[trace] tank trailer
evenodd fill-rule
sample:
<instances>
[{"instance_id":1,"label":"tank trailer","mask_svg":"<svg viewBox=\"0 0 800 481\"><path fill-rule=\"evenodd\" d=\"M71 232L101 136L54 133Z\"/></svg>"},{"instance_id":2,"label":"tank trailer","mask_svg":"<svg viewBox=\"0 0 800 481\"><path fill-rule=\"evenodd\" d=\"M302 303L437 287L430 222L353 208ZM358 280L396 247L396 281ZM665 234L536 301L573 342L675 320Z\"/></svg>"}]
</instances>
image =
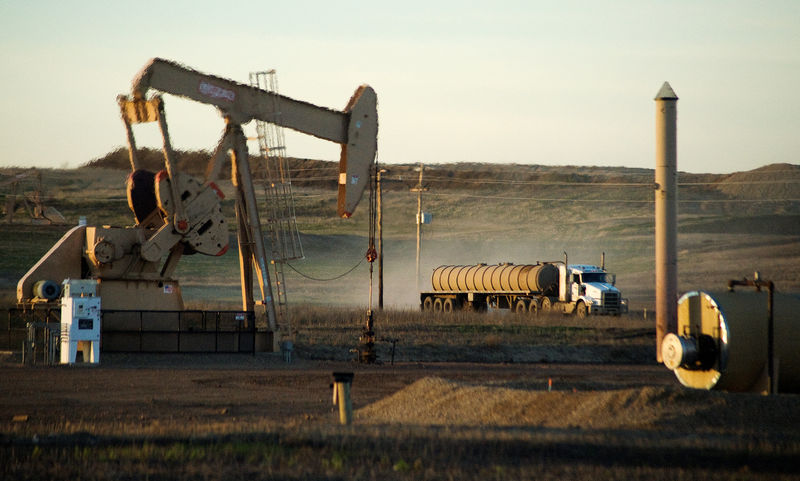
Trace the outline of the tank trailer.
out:
<instances>
[{"instance_id":1,"label":"tank trailer","mask_svg":"<svg viewBox=\"0 0 800 481\"><path fill-rule=\"evenodd\" d=\"M628 311L627 299L623 299L619 290L615 286L615 274L610 274L602 267L590 265L568 264L561 261L519 265L513 263L465 265L449 265L437 267L431 277L432 291L420 293L421 308L426 311L451 312L458 309L484 311L490 307L494 309L511 309L520 314L556 313L573 314L581 318L591 315L619 315Z\"/></svg>"}]
</instances>

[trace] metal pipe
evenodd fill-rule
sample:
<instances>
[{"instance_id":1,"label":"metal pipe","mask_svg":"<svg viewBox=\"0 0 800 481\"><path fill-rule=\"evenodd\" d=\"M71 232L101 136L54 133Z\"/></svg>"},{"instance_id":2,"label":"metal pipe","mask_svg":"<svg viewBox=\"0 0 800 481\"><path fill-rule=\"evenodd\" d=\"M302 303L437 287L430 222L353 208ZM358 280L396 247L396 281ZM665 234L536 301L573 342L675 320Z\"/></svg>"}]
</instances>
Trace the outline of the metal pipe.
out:
<instances>
[{"instance_id":1,"label":"metal pipe","mask_svg":"<svg viewBox=\"0 0 800 481\"><path fill-rule=\"evenodd\" d=\"M420 292L420 260L421 240L422 206L421 195L424 190L428 190L422 187L423 172L424 166L421 162L418 169L419 173L419 178L417 186L409 190L412 192L417 192L417 203L416 226L416 268L415 273L416 291Z\"/></svg>"},{"instance_id":2,"label":"metal pipe","mask_svg":"<svg viewBox=\"0 0 800 481\"><path fill-rule=\"evenodd\" d=\"M677 140L677 96L667 81L664 83L654 99L656 103L655 129L656 149L655 190L655 242L656 334L657 362L663 362L661 348L662 340L667 333L675 332L677 328Z\"/></svg>"},{"instance_id":3,"label":"metal pipe","mask_svg":"<svg viewBox=\"0 0 800 481\"><path fill-rule=\"evenodd\" d=\"M351 385L353 380L354 374L350 372L333 372L334 381L332 388L333 388L333 404L339 406L339 415L340 423L344 425L351 425L353 416L352 402L350 396Z\"/></svg>"},{"instance_id":4,"label":"metal pipe","mask_svg":"<svg viewBox=\"0 0 800 481\"><path fill-rule=\"evenodd\" d=\"M378 252L378 309L383 311L384 303L383 265L383 230L382 225L383 221L382 192L381 174L388 171L385 169L378 169L377 176L377 190L376 194L377 198L377 210Z\"/></svg>"}]
</instances>

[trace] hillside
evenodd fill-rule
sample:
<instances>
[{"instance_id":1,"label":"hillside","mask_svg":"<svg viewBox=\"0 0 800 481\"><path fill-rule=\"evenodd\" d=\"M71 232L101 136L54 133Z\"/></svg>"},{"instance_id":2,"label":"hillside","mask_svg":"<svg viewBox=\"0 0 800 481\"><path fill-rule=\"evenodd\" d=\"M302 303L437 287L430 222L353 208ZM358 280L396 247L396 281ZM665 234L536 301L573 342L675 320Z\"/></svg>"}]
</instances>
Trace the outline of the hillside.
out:
<instances>
[{"instance_id":1,"label":"hillside","mask_svg":"<svg viewBox=\"0 0 800 481\"><path fill-rule=\"evenodd\" d=\"M560 260L567 251L571 262L598 263L604 251L609 268L617 274L619 284L635 308L651 308L653 296L653 170L636 168L520 165L463 163L424 165L422 208L433 216L433 223L423 226L420 262L420 289L428 287L430 271L438 265L503 262L526 263L542 260ZM773 164L750 171L730 174L679 174L679 290L720 288L730 279L751 276L756 269L776 282L781 290L800 291L800 180L800 164ZM365 197L352 219L344 220L335 217L337 166L334 162L290 158L297 220L306 259L292 262L286 273L290 302L365 304L368 264L362 261L367 245L368 202ZM41 170L41 187L38 192L45 205L56 207L72 226L83 215L91 225L131 225L132 219L125 197L125 181L129 168L125 151L115 151L76 170ZM415 251L417 194L409 190L420 178L416 164L391 164L384 176L384 232L386 303L413 307L418 301L415 273ZM0 244L7 254L0 262L0 288L10 294L18 278L53 244L68 226L33 226L21 201L17 204L14 227L2 229ZM225 302L237 302L238 270L234 239L231 250L221 258L190 256L181 261L179 270L188 300L212 296ZM19 177L17 196L33 196L37 190L28 169L0 169L0 202L4 205L12 193L10 181ZM181 153L182 169L202 177L208 152ZM222 204L226 217L233 220L233 189L228 180L219 183L226 196ZM158 168L160 153L155 151L141 155ZM336 277L353 268L353 272L338 282L315 281Z\"/></svg>"},{"instance_id":2,"label":"hillside","mask_svg":"<svg viewBox=\"0 0 800 481\"><path fill-rule=\"evenodd\" d=\"M718 182L717 190L733 198L752 199L770 199L797 200L800 193L800 165L780 163L767 165L750 171L733 173Z\"/></svg>"},{"instance_id":3,"label":"hillside","mask_svg":"<svg viewBox=\"0 0 800 481\"><path fill-rule=\"evenodd\" d=\"M424 184L447 190L467 188L480 184L484 189L494 185L511 185L516 187L533 185L544 186L580 184L645 184L649 187L654 177L654 169L593 166L557 166L481 163L456 163L452 164L429 164L424 167ZM727 174L707 174L679 173L679 182L694 190L706 192L717 191L732 198L750 200L769 198L785 200L800 200L800 165L781 163L768 165L750 171ZM290 176L294 184L301 186L335 186L338 163L333 161L297 158L288 158ZM418 181L418 164L391 164L383 167L390 171L383 178L387 180L386 190L394 190L413 187ZM176 154L180 171L201 177L205 172L211 153L203 150L191 151L177 150ZM127 149L121 148L86 163L86 167L128 171L130 167ZM163 169L163 155L160 150L145 148L139 150L138 156L143 168L155 171ZM223 178L230 179L230 168L226 165L220 171ZM259 159L251 155L251 165L259 166Z\"/></svg>"}]
</instances>

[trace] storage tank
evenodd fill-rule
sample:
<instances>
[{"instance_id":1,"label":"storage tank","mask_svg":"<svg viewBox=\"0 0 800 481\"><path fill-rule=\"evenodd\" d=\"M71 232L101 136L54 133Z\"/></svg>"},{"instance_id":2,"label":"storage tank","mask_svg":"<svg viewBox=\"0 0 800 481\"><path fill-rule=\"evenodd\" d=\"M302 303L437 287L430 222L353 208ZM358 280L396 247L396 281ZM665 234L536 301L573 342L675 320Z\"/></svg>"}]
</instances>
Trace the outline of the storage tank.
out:
<instances>
[{"instance_id":1,"label":"storage tank","mask_svg":"<svg viewBox=\"0 0 800 481\"><path fill-rule=\"evenodd\" d=\"M693 291L682 296L678 302L678 332L665 335L661 348L665 366L672 370L683 385L691 388L749 392L767 391L768 341L768 292L744 291L712 293ZM800 393L800 297L774 292L773 305L773 338L778 392Z\"/></svg>"},{"instance_id":2,"label":"storage tank","mask_svg":"<svg viewBox=\"0 0 800 481\"><path fill-rule=\"evenodd\" d=\"M452 265L440 266L434 269L431 279L431 284L434 291L506 292L547 292L556 290L558 282L558 267L552 263L517 265L508 263L492 265L483 264L473 265Z\"/></svg>"}]
</instances>

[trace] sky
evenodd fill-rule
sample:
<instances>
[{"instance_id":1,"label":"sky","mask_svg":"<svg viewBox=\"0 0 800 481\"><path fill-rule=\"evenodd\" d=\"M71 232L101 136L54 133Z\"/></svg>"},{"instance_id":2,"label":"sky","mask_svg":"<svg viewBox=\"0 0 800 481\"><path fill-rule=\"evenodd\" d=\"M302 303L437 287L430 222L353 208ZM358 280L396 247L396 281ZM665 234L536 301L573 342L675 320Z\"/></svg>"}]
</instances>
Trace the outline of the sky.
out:
<instances>
[{"instance_id":1,"label":"sky","mask_svg":"<svg viewBox=\"0 0 800 481\"><path fill-rule=\"evenodd\" d=\"M100 1L0 0L0 167L76 167L127 144L115 97L129 92L132 79L153 56L177 61L200 71L246 83L250 72L276 68L281 94L329 108L343 109L357 86L366 83L377 91L379 106L379 162L387 164L477 162L654 168L655 95L666 80L678 95L678 169L687 172L729 173L781 162L800 164L800 2L793 0L754 1L718 0L496 1L490 2L414 0L400 2L310 1ZM213 107L166 95L165 106L173 146L180 149L214 149L224 124ZM286 148L290 156L337 160L339 145L286 131ZM136 127L138 145L160 147L156 126Z\"/></svg>"}]
</instances>

